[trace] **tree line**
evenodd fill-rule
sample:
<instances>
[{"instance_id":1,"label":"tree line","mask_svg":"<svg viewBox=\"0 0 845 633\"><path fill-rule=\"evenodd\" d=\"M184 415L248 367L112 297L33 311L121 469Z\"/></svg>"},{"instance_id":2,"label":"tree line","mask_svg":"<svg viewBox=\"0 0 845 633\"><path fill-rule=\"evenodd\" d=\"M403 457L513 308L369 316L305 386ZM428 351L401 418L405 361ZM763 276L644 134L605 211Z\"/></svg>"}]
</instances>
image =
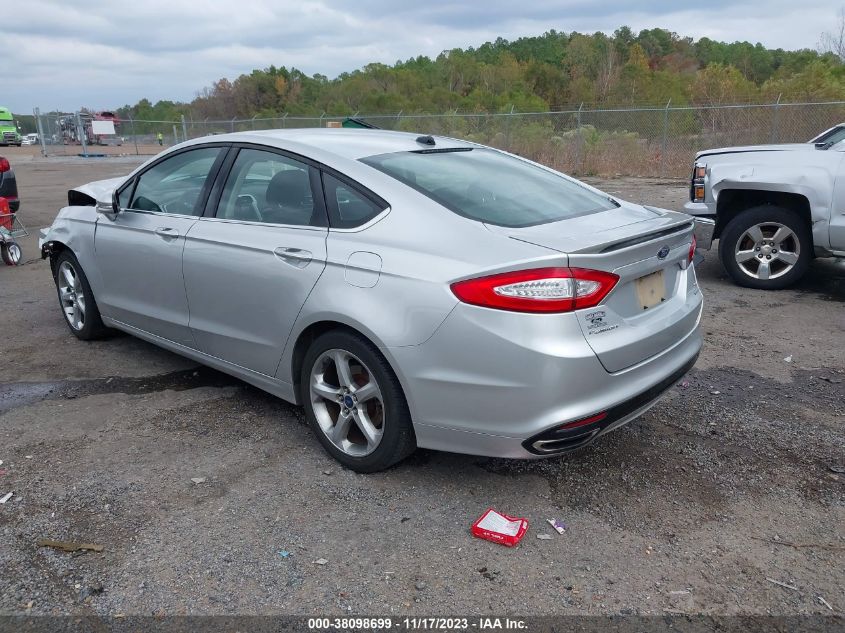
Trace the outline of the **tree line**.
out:
<instances>
[{"instance_id":1,"label":"tree line","mask_svg":"<svg viewBox=\"0 0 845 633\"><path fill-rule=\"evenodd\" d=\"M488 42L476 48L451 49L433 59L422 55L390 65L375 62L332 79L320 74L309 75L297 69L274 65L231 79L223 78L202 89L189 103L145 99L117 110L121 116L142 120L176 121L182 115L194 120L217 120L303 116L402 113L411 114L458 112L467 113L536 112L578 107L602 106L625 107L666 105L712 105L743 103L845 100L845 66L837 51L771 49L747 42L724 43L705 38L694 40L660 28L642 30L637 34L624 25L611 35L568 33L552 30L538 36Z\"/></svg>"}]
</instances>

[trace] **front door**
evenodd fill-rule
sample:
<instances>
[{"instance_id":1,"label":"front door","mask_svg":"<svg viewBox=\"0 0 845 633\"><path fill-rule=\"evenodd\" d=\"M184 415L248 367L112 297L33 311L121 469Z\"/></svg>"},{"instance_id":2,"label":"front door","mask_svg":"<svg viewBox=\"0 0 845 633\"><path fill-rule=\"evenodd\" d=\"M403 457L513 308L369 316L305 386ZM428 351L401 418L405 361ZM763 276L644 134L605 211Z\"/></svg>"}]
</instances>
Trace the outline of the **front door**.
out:
<instances>
[{"instance_id":1,"label":"front door","mask_svg":"<svg viewBox=\"0 0 845 633\"><path fill-rule=\"evenodd\" d=\"M223 187L215 218L201 218L188 232L183 265L190 316L190 328L200 351L267 376L274 375L291 330L301 308L325 267L327 223L321 196L314 193L319 177L315 168L280 153L243 147L239 152Z\"/></svg>"},{"instance_id":2,"label":"front door","mask_svg":"<svg viewBox=\"0 0 845 633\"><path fill-rule=\"evenodd\" d=\"M101 214L98 219L95 240L95 251L99 269L102 275L103 287L97 298L103 314L130 326L183 345L195 347L188 325L188 307L182 270L182 256L186 236L202 212L211 178L226 148L205 147L177 153L162 160L143 172L119 192L120 211L113 215Z\"/></svg>"}]
</instances>

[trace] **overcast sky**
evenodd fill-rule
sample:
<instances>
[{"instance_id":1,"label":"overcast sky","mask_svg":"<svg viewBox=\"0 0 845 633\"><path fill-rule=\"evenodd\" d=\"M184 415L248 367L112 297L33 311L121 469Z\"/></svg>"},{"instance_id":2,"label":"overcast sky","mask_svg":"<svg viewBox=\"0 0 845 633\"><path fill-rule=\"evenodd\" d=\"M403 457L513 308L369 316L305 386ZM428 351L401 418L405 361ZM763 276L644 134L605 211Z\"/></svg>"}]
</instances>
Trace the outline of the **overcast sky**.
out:
<instances>
[{"instance_id":1,"label":"overcast sky","mask_svg":"<svg viewBox=\"0 0 845 633\"><path fill-rule=\"evenodd\" d=\"M635 29L663 27L683 35L729 41L759 41L771 48L815 48L821 33L834 27L838 5L832 0L769 0L765 2L681 2L665 0L608 3L594 0L483 0L352 0L141 0L130 2L111 0L4 0L0 57L3 61L0 104L26 114L38 105L42 110L108 109L142 99L191 100L202 87L221 77L235 78L239 74L274 64L332 77L374 61L390 63L420 54L435 56L444 49L479 45L500 36L509 39L542 33L548 30L612 33L621 24Z\"/></svg>"}]
</instances>

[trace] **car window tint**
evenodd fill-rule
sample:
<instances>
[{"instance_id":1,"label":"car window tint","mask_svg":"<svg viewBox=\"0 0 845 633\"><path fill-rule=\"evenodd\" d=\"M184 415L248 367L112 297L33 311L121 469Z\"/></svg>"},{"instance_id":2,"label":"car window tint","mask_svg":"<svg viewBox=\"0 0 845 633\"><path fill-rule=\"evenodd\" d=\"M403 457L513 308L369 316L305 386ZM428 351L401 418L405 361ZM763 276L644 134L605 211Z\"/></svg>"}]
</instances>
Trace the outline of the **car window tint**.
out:
<instances>
[{"instance_id":1,"label":"car window tint","mask_svg":"<svg viewBox=\"0 0 845 633\"><path fill-rule=\"evenodd\" d=\"M473 149L469 150L439 150L428 152L404 152L372 156L361 161L406 184L459 215L482 222L509 227L538 225L611 209L619 206L609 198L557 173L494 150Z\"/></svg>"},{"instance_id":2,"label":"car window tint","mask_svg":"<svg viewBox=\"0 0 845 633\"><path fill-rule=\"evenodd\" d=\"M323 181L331 226L335 228L353 228L361 225L373 218L387 207L377 204L351 186L324 172Z\"/></svg>"},{"instance_id":3,"label":"car window tint","mask_svg":"<svg viewBox=\"0 0 845 633\"><path fill-rule=\"evenodd\" d=\"M200 195L221 148L220 147L197 149L179 153L162 161L140 175L129 209L161 212L185 215L200 215L202 211L200 207Z\"/></svg>"},{"instance_id":4,"label":"car window tint","mask_svg":"<svg viewBox=\"0 0 845 633\"><path fill-rule=\"evenodd\" d=\"M252 149L241 149L237 157L226 182L216 216L223 219L303 226L322 224L315 209L310 180L310 167L294 159L271 152Z\"/></svg>"},{"instance_id":5,"label":"car window tint","mask_svg":"<svg viewBox=\"0 0 845 633\"><path fill-rule=\"evenodd\" d=\"M845 126L838 126L814 138L811 142L818 143L829 143L831 146L845 140Z\"/></svg>"},{"instance_id":6,"label":"car window tint","mask_svg":"<svg viewBox=\"0 0 845 633\"><path fill-rule=\"evenodd\" d=\"M131 182L125 185L118 195L119 205L120 209L125 209L129 208L130 201L130 197L132 193L134 185L134 178Z\"/></svg>"}]
</instances>

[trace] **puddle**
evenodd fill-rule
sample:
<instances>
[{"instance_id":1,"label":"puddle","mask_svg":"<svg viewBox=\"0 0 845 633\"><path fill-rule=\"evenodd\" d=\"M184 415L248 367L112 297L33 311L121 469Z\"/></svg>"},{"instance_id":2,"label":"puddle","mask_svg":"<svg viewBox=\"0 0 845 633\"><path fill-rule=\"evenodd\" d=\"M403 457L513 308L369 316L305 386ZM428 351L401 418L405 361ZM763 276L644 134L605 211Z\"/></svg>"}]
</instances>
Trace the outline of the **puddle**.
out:
<instances>
[{"instance_id":1,"label":"puddle","mask_svg":"<svg viewBox=\"0 0 845 633\"><path fill-rule=\"evenodd\" d=\"M204 387L223 387L243 384L239 380L206 367L192 369L151 376L130 378L120 377L33 383L10 383L0 384L0 414L24 406L45 400L68 399L108 393L123 393L131 395L153 393L168 390L180 391Z\"/></svg>"}]
</instances>

